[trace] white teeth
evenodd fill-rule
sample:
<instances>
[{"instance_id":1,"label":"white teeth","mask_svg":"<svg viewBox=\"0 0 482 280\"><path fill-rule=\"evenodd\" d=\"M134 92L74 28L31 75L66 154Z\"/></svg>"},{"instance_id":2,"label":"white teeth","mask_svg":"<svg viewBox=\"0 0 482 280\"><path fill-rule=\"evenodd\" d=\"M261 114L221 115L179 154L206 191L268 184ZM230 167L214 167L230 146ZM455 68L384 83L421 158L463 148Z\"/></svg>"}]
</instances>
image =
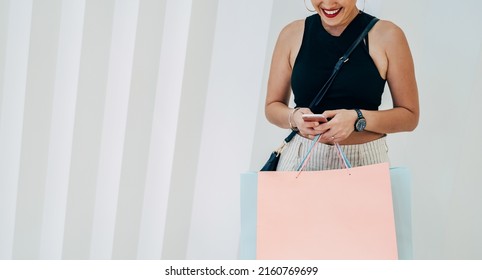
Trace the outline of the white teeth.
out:
<instances>
[{"instance_id":1,"label":"white teeth","mask_svg":"<svg viewBox=\"0 0 482 280\"><path fill-rule=\"evenodd\" d=\"M324 10L325 12L326 13L330 15L332 15L338 13L340 9L336 9L338 10L334 10L328 11L329 10Z\"/></svg>"}]
</instances>

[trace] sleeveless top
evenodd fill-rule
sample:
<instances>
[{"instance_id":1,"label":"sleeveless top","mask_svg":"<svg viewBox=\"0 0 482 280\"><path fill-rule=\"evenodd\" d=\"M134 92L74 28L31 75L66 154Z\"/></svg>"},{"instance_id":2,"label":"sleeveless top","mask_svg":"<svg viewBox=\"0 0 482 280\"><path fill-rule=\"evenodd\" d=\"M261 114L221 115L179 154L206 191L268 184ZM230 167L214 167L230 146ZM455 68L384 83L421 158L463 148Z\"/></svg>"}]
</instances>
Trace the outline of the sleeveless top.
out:
<instances>
[{"instance_id":1,"label":"sleeveless top","mask_svg":"<svg viewBox=\"0 0 482 280\"><path fill-rule=\"evenodd\" d=\"M331 74L336 63L361 33L373 16L360 12L346 28L339 37L332 36L322 27L320 16L315 14L306 18L304 32L301 46L293 67L291 79L291 85L294 96L295 107L308 107ZM356 48L349 57L349 61L343 65L330 88L318 106L311 109L315 113L321 113L326 110L343 109L357 109L378 110L386 81L381 77L377 68L368 51L368 35Z\"/></svg>"}]
</instances>

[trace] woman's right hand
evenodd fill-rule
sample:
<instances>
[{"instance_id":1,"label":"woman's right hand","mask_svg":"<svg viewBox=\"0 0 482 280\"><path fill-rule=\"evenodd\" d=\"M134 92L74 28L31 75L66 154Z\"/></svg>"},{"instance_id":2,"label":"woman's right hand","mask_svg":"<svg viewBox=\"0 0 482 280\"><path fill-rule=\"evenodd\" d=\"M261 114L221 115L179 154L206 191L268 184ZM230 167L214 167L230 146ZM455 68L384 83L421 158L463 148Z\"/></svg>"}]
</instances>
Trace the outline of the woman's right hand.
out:
<instances>
[{"instance_id":1,"label":"woman's right hand","mask_svg":"<svg viewBox=\"0 0 482 280\"><path fill-rule=\"evenodd\" d=\"M293 124L299 130L299 134L304 137L311 139L313 139L316 135L321 133L313 128L317 127L321 124L318 122L314 122L304 121L302 117L303 114L313 114L313 112L308 108L300 108L294 112L291 117L292 119L290 120Z\"/></svg>"}]
</instances>

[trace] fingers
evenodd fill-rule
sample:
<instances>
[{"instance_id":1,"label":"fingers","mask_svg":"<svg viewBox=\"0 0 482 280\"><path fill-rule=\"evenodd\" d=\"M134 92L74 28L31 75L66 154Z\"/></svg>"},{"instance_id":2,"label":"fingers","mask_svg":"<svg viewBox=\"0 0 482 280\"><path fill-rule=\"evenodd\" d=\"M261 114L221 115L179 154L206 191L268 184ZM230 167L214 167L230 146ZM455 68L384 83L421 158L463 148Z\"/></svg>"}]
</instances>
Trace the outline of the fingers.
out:
<instances>
[{"instance_id":1,"label":"fingers","mask_svg":"<svg viewBox=\"0 0 482 280\"><path fill-rule=\"evenodd\" d=\"M325 143L327 143L334 144L334 143L342 141L342 139L338 137L334 134L330 132L323 134L319 139Z\"/></svg>"},{"instance_id":2,"label":"fingers","mask_svg":"<svg viewBox=\"0 0 482 280\"><path fill-rule=\"evenodd\" d=\"M327 119L331 119L331 118L335 117L336 114L338 114L339 110L327 110L323 112L323 114Z\"/></svg>"},{"instance_id":3,"label":"fingers","mask_svg":"<svg viewBox=\"0 0 482 280\"><path fill-rule=\"evenodd\" d=\"M313 129L307 128L303 128L305 129L300 129L300 132L301 136L311 139L313 139L315 135L318 135L319 133Z\"/></svg>"},{"instance_id":4,"label":"fingers","mask_svg":"<svg viewBox=\"0 0 482 280\"><path fill-rule=\"evenodd\" d=\"M304 123L305 127L311 128L315 128L315 127L319 126L319 122L309 122L305 121Z\"/></svg>"},{"instance_id":5,"label":"fingers","mask_svg":"<svg viewBox=\"0 0 482 280\"><path fill-rule=\"evenodd\" d=\"M354 123L351 115L351 111L342 109L340 110L329 110L322 113L331 120L326 123L323 123L315 129L323 133L322 140L326 142L331 143L341 142L345 140L350 136L354 129Z\"/></svg>"},{"instance_id":6,"label":"fingers","mask_svg":"<svg viewBox=\"0 0 482 280\"><path fill-rule=\"evenodd\" d=\"M327 122L308 122L302 121L298 127L301 135L309 139L313 139L315 135L321 134L319 142L332 144L334 143L341 142L348 138L353 131L353 122L350 114L349 118L346 110L328 110L323 112L323 114L327 119L331 120Z\"/></svg>"},{"instance_id":7,"label":"fingers","mask_svg":"<svg viewBox=\"0 0 482 280\"><path fill-rule=\"evenodd\" d=\"M343 130L339 130L331 129L322 135L321 139L326 142L329 143L339 143L347 139L351 134L349 131Z\"/></svg>"},{"instance_id":8,"label":"fingers","mask_svg":"<svg viewBox=\"0 0 482 280\"><path fill-rule=\"evenodd\" d=\"M307 114L311 113L311 110L308 108L300 108L293 114L292 118L295 125L300 131L303 130L304 127L307 127L304 125L306 125L302 117L303 114Z\"/></svg>"},{"instance_id":9,"label":"fingers","mask_svg":"<svg viewBox=\"0 0 482 280\"><path fill-rule=\"evenodd\" d=\"M335 135L330 131L329 131L326 133L319 133L318 131L314 130L307 130L301 131L300 129L300 135L311 140L312 140L318 135L320 135L319 142L324 143L332 143L336 140L338 140L337 136Z\"/></svg>"}]
</instances>

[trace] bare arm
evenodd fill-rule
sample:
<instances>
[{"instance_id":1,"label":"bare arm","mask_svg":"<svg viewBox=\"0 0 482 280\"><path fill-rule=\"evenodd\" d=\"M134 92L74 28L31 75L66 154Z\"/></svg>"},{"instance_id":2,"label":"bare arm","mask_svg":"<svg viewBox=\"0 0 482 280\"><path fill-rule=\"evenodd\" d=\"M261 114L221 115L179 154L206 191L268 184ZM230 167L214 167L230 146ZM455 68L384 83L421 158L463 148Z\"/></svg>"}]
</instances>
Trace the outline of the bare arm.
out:
<instances>
[{"instance_id":1,"label":"bare arm","mask_svg":"<svg viewBox=\"0 0 482 280\"><path fill-rule=\"evenodd\" d=\"M293 45L293 40L297 37L296 34L300 26L300 22L293 22L284 28L281 32L276 43L272 58L267 89L267 93L265 107L265 113L268 120L272 123L282 128L290 128L288 118L291 110L288 106L291 91L290 82L292 69L291 56Z\"/></svg>"},{"instance_id":2,"label":"bare arm","mask_svg":"<svg viewBox=\"0 0 482 280\"><path fill-rule=\"evenodd\" d=\"M414 130L418 124L419 116L419 109L418 92L414 70L413 60L406 37L401 29L392 24L387 23L386 38L383 43L386 45L385 51L388 63L387 73L386 75L393 102L393 109L384 111L369 111L363 112L367 121L367 130L382 133L390 133Z\"/></svg>"},{"instance_id":3,"label":"bare arm","mask_svg":"<svg viewBox=\"0 0 482 280\"><path fill-rule=\"evenodd\" d=\"M413 59L405 36L402 30L391 22L382 21L370 39L370 52L382 74L387 80L393 100L393 109L378 111L361 110L367 122L366 131L382 134L414 130L418 124L419 116L419 110L418 91L415 77ZM353 110L333 110L324 112L324 115L329 118L333 118L329 123L320 125L317 129L318 132L324 133L322 140L327 141L335 135L340 142L351 136L354 129L354 124L358 114ZM372 55L372 44L374 45L375 53Z\"/></svg>"},{"instance_id":4,"label":"bare arm","mask_svg":"<svg viewBox=\"0 0 482 280\"><path fill-rule=\"evenodd\" d=\"M281 32L279 36L273 53L268 83L267 93L265 107L265 113L268 120L272 123L282 128L291 128L290 124L299 129L302 135L315 134L313 127L319 124L304 122L301 118L302 113L312 113L308 108L302 108L293 114L294 110L288 107L291 93L291 87L290 83L293 65L301 44L304 28L304 20L298 20L286 26Z\"/></svg>"}]
</instances>

